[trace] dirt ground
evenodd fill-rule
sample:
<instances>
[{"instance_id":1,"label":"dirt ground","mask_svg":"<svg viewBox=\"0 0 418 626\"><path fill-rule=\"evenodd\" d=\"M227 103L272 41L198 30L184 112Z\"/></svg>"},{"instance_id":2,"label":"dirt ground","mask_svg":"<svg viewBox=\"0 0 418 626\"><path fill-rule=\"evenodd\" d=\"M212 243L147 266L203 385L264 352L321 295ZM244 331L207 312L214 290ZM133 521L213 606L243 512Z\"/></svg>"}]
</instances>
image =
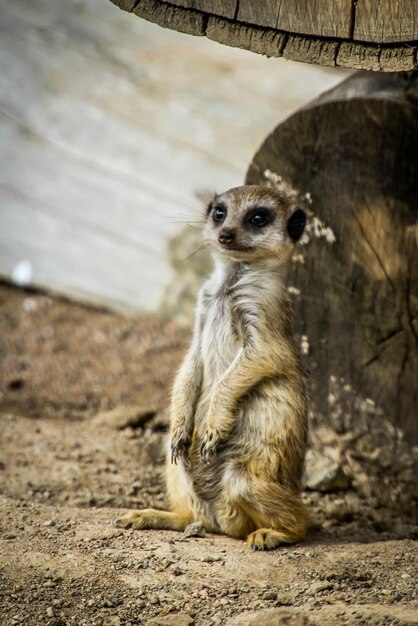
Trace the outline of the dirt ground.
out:
<instances>
[{"instance_id":1,"label":"dirt ground","mask_svg":"<svg viewBox=\"0 0 418 626\"><path fill-rule=\"evenodd\" d=\"M3 284L0 288L0 347L2 366L0 385L0 625L56 625L70 624L108 626L143 624L187 626L222 625L337 625L341 624L404 625L418 623L416 584L417 558L414 527L393 512L374 509L350 490L332 494L304 493L318 523L305 543L268 553L252 553L243 542L219 536L185 538L181 533L149 531L123 531L114 527L114 519L127 508L164 505L164 488L161 479L161 449L172 377L190 338L189 330L151 317L128 318L74 304L42 294L22 291Z\"/></svg>"}]
</instances>

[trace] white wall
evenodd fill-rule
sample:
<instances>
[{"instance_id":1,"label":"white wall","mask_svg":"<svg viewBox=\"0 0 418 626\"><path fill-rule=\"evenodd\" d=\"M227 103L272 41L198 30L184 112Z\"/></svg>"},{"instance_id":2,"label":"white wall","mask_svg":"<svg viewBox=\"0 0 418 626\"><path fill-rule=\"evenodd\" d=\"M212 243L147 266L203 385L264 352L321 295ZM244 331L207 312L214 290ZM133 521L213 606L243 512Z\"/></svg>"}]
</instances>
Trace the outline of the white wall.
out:
<instances>
[{"instance_id":1,"label":"white wall","mask_svg":"<svg viewBox=\"0 0 418 626\"><path fill-rule=\"evenodd\" d=\"M250 159L268 132L292 111L341 80L347 72L263 57L222 46L203 38L191 37L163 29L123 12L104 0L0 0L0 274L10 277L19 262L25 259L31 264L33 284L48 287L68 295L120 307L155 310L173 274L167 258L167 241L183 227L185 219L200 212L202 196L242 183Z\"/></svg>"}]
</instances>

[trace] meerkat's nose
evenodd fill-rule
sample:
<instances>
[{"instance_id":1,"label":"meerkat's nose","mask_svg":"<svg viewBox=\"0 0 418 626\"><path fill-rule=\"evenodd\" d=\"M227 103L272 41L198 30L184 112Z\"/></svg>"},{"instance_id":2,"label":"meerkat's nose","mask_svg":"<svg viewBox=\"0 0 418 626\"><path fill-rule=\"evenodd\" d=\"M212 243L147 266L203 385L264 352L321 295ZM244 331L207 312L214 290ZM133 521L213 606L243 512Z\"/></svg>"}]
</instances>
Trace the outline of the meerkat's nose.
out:
<instances>
[{"instance_id":1,"label":"meerkat's nose","mask_svg":"<svg viewBox=\"0 0 418 626\"><path fill-rule=\"evenodd\" d=\"M232 244L235 240L236 236L235 237L235 232L229 229L222 229L219 233L218 237L218 241L222 244L224 245L228 245Z\"/></svg>"}]
</instances>

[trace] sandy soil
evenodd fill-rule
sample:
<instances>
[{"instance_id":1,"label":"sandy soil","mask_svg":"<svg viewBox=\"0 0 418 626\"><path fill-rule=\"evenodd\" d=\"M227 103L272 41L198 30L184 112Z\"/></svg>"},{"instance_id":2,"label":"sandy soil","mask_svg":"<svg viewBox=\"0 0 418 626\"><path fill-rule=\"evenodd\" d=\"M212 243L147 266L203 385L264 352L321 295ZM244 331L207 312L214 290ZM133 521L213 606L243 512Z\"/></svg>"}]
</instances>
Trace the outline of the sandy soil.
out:
<instances>
[{"instance_id":1,"label":"sandy soil","mask_svg":"<svg viewBox=\"0 0 418 626\"><path fill-rule=\"evenodd\" d=\"M144 624L184 626L214 624L324 625L345 624L402 625L418 623L416 588L417 554L413 528L393 512L373 509L350 491L324 495L309 491L305 495L318 521L306 543L268 553L252 553L243 542L217 536L190 539L174 532L122 531L112 525L118 514L129 507L164 506L164 495L160 472L170 381L189 339L189 330L151 317L127 318L0 284L0 348L2 363L0 386L0 625L113 625Z\"/></svg>"}]
</instances>

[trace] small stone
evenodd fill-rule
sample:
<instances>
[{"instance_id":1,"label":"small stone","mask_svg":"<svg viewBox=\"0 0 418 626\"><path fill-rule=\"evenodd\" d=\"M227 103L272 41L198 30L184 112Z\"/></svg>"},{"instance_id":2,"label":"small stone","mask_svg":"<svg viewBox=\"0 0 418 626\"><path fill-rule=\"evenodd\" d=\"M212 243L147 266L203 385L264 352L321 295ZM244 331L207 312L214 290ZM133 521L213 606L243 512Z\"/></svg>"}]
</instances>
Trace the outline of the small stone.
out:
<instances>
[{"instance_id":1,"label":"small stone","mask_svg":"<svg viewBox=\"0 0 418 626\"><path fill-rule=\"evenodd\" d=\"M277 593L274 591L267 591L263 594L263 598L266 600L270 600L270 601L278 599L277 598Z\"/></svg>"},{"instance_id":2,"label":"small stone","mask_svg":"<svg viewBox=\"0 0 418 626\"><path fill-rule=\"evenodd\" d=\"M276 602L276 606L292 606L294 603L294 599L291 595L287 594L279 594L277 597Z\"/></svg>"},{"instance_id":3,"label":"small stone","mask_svg":"<svg viewBox=\"0 0 418 626\"><path fill-rule=\"evenodd\" d=\"M46 611L47 616L50 618L54 617L54 613L53 606L52 608L51 606L47 608Z\"/></svg>"},{"instance_id":4,"label":"small stone","mask_svg":"<svg viewBox=\"0 0 418 626\"><path fill-rule=\"evenodd\" d=\"M56 525L56 521L53 519L47 521L42 525L48 527L52 527ZM44 495L45 496L45 497L49 497L49 495L47 496L45 494L49 493L47 492L45 492Z\"/></svg>"},{"instance_id":5,"label":"small stone","mask_svg":"<svg viewBox=\"0 0 418 626\"><path fill-rule=\"evenodd\" d=\"M308 489L315 491L330 492L346 489L349 485L348 479L339 463L315 450L309 450L306 456L306 466L304 476L304 483Z\"/></svg>"},{"instance_id":6,"label":"small stone","mask_svg":"<svg viewBox=\"0 0 418 626\"><path fill-rule=\"evenodd\" d=\"M199 521L191 523L187 526L183 532L183 536L186 538L191 537L204 537L206 533L206 531L202 524L203 523Z\"/></svg>"},{"instance_id":7,"label":"small stone","mask_svg":"<svg viewBox=\"0 0 418 626\"><path fill-rule=\"evenodd\" d=\"M333 584L329 582L320 581L318 582L312 583L306 592L306 594L311 596L316 594L321 591L333 589Z\"/></svg>"},{"instance_id":8,"label":"small stone","mask_svg":"<svg viewBox=\"0 0 418 626\"><path fill-rule=\"evenodd\" d=\"M184 572L181 568L177 567L176 567L172 570L172 574L175 576L179 576L184 574Z\"/></svg>"}]
</instances>

